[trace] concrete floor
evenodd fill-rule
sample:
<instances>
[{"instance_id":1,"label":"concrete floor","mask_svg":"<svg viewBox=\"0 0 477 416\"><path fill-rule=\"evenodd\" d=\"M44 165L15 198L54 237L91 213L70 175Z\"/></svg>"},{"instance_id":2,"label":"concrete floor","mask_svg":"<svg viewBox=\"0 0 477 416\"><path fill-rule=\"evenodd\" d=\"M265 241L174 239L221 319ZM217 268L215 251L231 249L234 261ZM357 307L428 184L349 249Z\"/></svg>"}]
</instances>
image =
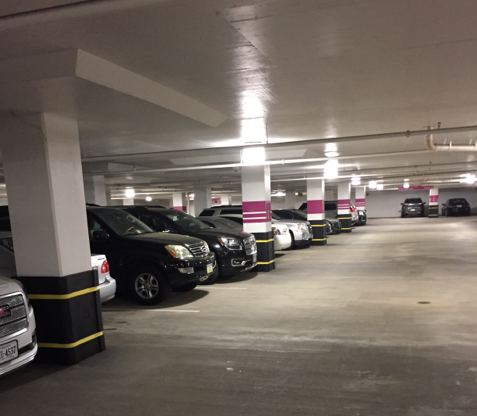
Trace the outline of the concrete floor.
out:
<instances>
[{"instance_id":1,"label":"concrete floor","mask_svg":"<svg viewBox=\"0 0 477 416\"><path fill-rule=\"evenodd\" d=\"M73 367L53 367L34 364L0 380L0 408L3 415L101 415L288 416L292 415L395 416L477 416L477 289L475 267L477 263L477 217L465 218L418 218L370 220L368 226L356 228L351 235L330 236L328 246L285 252L277 258L277 271L260 274L249 273L211 287L201 287L187 294L175 294L159 307L145 309L120 299L116 299L104 306L104 321L108 350Z\"/></svg>"}]
</instances>

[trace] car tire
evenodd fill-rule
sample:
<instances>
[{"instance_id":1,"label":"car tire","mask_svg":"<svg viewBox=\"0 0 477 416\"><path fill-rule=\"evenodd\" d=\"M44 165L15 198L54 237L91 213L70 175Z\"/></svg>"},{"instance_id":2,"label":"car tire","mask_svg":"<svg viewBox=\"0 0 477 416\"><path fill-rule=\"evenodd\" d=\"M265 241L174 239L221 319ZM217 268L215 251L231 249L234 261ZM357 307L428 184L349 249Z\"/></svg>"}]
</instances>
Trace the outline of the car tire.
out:
<instances>
[{"instance_id":1,"label":"car tire","mask_svg":"<svg viewBox=\"0 0 477 416\"><path fill-rule=\"evenodd\" d=\"M136 268L130 273L128 282L129 284L129 291L137 302L142 305L155 305L164 301L167 297L171 289L164 275L159 268L154 266L145 265Z\"/></svg>"},{"instance_id":2,"label":"car tire","mask_svg":"<svg viewBox=\"0 0 477 416\"><path fill-rule=\"evenodd\" d=\"M289 231L291 238L291 244L289 248L291 251L294 247L295 249L295 240L293 232L290 229Z\"/></svg>"},{"instance_id":3,"label":"car tire","mask_svg":"<svg viewBox=\"0 0 477 416\"><path fill-rule=\"evenodd\" d=\"M217 263L216 269L213 273L206 277L207 278L203 280L199 280L198 284L201 285L210 285L215 284L219 276L219 266Z\"/></svg>"},{"instance_id":4,"label":"car tire","mask_svg":"<svg viewBox=\"0 0 477 416\"><path fill-rule=\"evenodd\" d=\"M196 282L192 282L174 289L174 291L181 292L187 292L191 291L197 287L198 283Z\"/></svg>"}]
</instances>

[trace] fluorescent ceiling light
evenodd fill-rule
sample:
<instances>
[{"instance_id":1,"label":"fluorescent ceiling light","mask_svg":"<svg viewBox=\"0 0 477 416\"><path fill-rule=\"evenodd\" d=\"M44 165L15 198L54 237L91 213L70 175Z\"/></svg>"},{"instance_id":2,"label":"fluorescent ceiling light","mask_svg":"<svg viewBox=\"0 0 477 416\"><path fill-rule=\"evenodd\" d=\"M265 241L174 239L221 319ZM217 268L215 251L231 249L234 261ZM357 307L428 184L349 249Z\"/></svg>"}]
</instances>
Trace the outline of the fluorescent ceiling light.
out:
<instances>
[{"instance_id":1,"label":"fluorescent ceiling light","mask_svg":"<svg viewBox=\"0 0 477 416\"><path fill-rule=\"evenodd\" d=\"M152 201L152 197L150 196L146 196L145 200L148 202L151 202Z\"/></svg>"},{"instance_id":2,"label":"fluorescent ceiling light","mask_svg":"<svg viewBox=\"0 0 477 416\"><path fill-rule=\"evenodd\" d=\"M246 165L262 165L265 161L265 151L264 147L259 146L259 147L253 146L243 148L242 153L242 163Z\"/></svg>"},{"instance_id":3,"label":"fluorescent ceiling light","mask_svg":"<svg viewBox=\"0 0 477 416\"><path fill-rule=\"evenodd\" d=\"M357 186L361 184L361 177L353 174L351 180L351 184L355 186Z\"/></svg>"},{"instance_id":4,"label":"fluorescent ceiling light","mask_svg":"<svg viewBox=\"0 0 477 416\"><path fill-rule=\"evenodd\" d=\"M126 198L133 198L135 195L135 190L132 188L128 188L125 190L125 194Z\"/></svg>"},{"instance_id":5,"label":"fluorescent ceiling light","mask_svg":"<svg viewBox=\"0 0 477 416\"><path fill-rule=\"evenodd\" d=\"M327 151L326 153L325 151L325 156L329 158L338 157L339 155L339 153L334 151Z\"/></svg>"},{"instance_id":6,"label":"fluorescent ceiling light","mask_svg":"<svg viewBox=\"0 0 477 416\"><path fill-rule=\"evenodd\" d=\"M336 143L326 143L325 146L325 153L330 152L337 152L338 150Z\"/></svg>"},{"instance_id":7,"label":"fluorescent ceiling light","mask_svg":"<svg viewBox=\"0 0 477 416\"><path fill-rule=\"evenodd\" d=\"M371 180L370 182L369 180L369 188L372 189L376 189L377 187L377 181L375 181Z\"/></svg>"},{"instance_id":8,"label":"fluorescent ceiling light","mask_svg":"<svg viewBox=\"0 0 477 416\"><path fill-rule=\"evenodd\" d=\"M327 179L336 179L338 176L338 161L334 159L329 159L324 165L324 177Z\"/></svg>"},{"instance_id":9,"label":"fluorescent ceiling light","mask_svg":"<svg viewBox=\"0 0 477 416\"><path fill-rule=\"evenodd\" d=\"M280 197L284 197L286 194L284 192L280 191L278 192L277 192L272 196Z\"/></svg>"},{"instance_id":10,"label":"fluorescent ceiling light","mask_svg":"<svg viewBox=\"0 0 477 416\"><path fill-rule=\"evenodd\" d=\"M383 190L383 184L377 184L376 187L377 190Z\"/></svg>"},{"instance_id":11,"label":"fluorescent ceiling light","mask_svg":"<svg viewBox=\"0 0 477 416\"><path fill-rule=\"evenodd\" d=\"M476 179L475 175L470 174L466 174L464 181L461 181L461 182L469 184L474 184L476 180Z\"/></svg>"},{"instance_id":12,"label":"fluorescent ceiling light","mask_svg":"<svg viewBox=\"0 0 477 416\"><path fill-rule=\"evenodd\" d=\"M404 182L403 185L404 188L407 189L411 186L410 185L409 182Z\"/></svg>"}]
</instances>

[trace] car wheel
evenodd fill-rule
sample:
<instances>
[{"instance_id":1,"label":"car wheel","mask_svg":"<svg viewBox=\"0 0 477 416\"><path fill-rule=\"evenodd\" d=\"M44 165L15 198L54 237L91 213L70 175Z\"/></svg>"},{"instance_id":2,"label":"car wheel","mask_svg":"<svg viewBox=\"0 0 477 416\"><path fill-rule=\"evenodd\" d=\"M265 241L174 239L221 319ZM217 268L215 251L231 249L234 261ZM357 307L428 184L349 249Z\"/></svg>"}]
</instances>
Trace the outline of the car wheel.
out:
<instances>
[{"instance_id":1,"label":"car wheel","mask_svg":"<svg viewBox=\"0 0 477 416\"><path fill-rule=\"evenodd\" d=\"M200 278L198 284L203 285L210 285L214 284L217 280L219 276L219 266L217 263L216 269L213 273L208 276L204 276Z\"/></svg>"},{"instance_id":2,"label":"car wheel","mask_svg":"<svg viewBox=\"0 0 477 416\"><path fill-rule=\"evenodd\" d=\"M129 291L133 296L137 303L144 305L155 305L165 300L170 292L170 287L163 273L156 267L146 265L135 269L130 273L129 282Z\"/></svg>"},{"instance_id":3,"label":"car wheel","mask_svg":"<svg viewBox=\"0 0 477 416\"><path fill-rule=\"evenodd\" d=\"M289 230L289 231L291 238L291 244L289 248L290 250L294 248L295 246L295 240L293 232Z\"/></svg>"},{"instance_id":4,"label":"car wheel","mask_svg":"<svg viewBox=\"0 0 477 416\"><path fill-rule=\"evenodd\" d=\"M191 291L195 288L197 287L198 283L196 282L192 282L182 286L175 289L174 290L174 291L181 292L187 292Z\"/></svg>"}]
</instances>

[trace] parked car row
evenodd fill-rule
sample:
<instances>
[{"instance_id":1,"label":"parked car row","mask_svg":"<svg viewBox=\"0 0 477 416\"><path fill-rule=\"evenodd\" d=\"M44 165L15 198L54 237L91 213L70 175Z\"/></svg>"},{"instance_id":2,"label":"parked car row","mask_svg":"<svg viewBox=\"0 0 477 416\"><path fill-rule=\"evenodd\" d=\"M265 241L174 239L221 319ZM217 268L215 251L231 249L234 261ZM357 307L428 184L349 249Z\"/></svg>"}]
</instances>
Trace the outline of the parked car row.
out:
<instances>
[{"instance_id":1,"label":"parked car row","mask_svg":"<svg viewBox=\"0 0 477 416\"><path fill-rule=\"evenodd\" d=\"M366 225L367 221L367 217L366 210L362 210L355 207L354 205L350 204L350 210L351 220L352 226L361 225ZM324 211L326 220L335 220L338 216L338 205L337 201L325 201L324 206ZM300 211L307 212L307 202L304 202L299 209Z\"/></svg>"},{"instance_id":2,"label":"parked car row","mask_svg":"<svg viewBox=\"0 0 477 416\"><path fill-rule=\"evenodd\" d=\"M442 216L465 215L470 215L471 210L468 201L464 198L453 198L447 200L442 206L441 212ZM419 216L423 217L425 214L425 202L423 202L421 198L406 198L404 202L401 205L401 216L402 218L410 216Z\"/></svg>"}]
</instances>

